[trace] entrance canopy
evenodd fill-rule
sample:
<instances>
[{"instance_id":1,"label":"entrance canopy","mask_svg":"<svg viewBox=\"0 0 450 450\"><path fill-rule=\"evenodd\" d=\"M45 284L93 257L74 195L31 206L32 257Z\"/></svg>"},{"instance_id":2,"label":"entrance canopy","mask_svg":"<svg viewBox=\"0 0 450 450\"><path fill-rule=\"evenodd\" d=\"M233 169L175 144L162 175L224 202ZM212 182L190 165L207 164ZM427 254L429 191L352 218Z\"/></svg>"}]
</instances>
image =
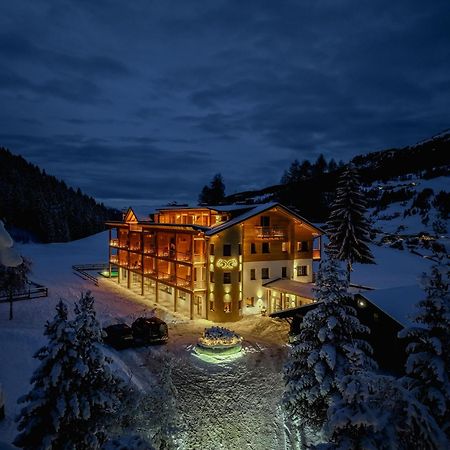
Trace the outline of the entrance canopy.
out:
<instances>
[{"instance_id":1,"label":"entrance canopy","mask_svg":"<svg viewBox=\"0 0 450 450\"><path fill-rule=\"evenodd\" d=\"M286 279L278 279L273 281L263 284L263 287L269 289L281 292L287 294L289 294L304 298L314 300L313 290L314 286L315 288L315 283L303 283L292 280Z\"/></svg>"}]
</instances>

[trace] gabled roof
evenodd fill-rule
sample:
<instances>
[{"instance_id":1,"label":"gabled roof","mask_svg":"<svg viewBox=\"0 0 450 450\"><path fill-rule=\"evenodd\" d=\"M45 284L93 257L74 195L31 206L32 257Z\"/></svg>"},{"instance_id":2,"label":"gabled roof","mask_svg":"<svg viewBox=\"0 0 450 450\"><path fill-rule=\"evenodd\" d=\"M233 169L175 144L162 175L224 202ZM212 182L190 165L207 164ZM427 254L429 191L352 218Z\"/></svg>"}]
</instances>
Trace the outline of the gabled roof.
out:
<instances>
[{"instance_id":1,"label":"gabled roof","mask_svg":"<svg viewBox=\"0 0 450 450\"><path fill-rule=\"evenodd\" d=\"M260 204L255 206L248 211L241 214L230 220L212 228L204 234L211 236L242 222L248 219L266 211L275 207L282 209L287 213L292 215L302 222L306 223L311 227L318 231L319 234L325 234L325 232L321 229L305 219L304 218L288 208L277 202L269 202L271 203Z\"/></svg>"},{"instance_id":2,"label":"gabled roof","mask_svg":"<svg viewBox=\"0 0 450 450\"><path fill-rule=\"evenodd\" d=\"M131 207L130 207L125 214L123 222L138 222L138 219L135 213Z\"/></svg>"}]
</instances>

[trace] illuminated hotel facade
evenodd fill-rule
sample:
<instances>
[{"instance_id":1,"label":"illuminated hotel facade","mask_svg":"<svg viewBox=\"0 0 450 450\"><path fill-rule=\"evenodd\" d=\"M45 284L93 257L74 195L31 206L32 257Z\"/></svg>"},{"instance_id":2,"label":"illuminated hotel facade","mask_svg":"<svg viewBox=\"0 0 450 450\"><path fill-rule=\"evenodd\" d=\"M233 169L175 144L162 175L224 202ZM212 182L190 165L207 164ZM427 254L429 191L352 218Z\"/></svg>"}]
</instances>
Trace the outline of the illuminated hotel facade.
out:
<instances>
[{"instance_id":1,"label":"illuminated hotel facade","mask_svg":"<svg viewBox=\"0 0 450 450\"><path fill-rule=\"evenodd\" d=\"M313 261L320 260L322 230L278 202L259 205L239 205L207 207L170 207L159 209L153 214L146 217L139 217L131 207L126 214L122 222L108 222L109 234L109 272L118 283L171 310L183 313L192 319L202 318L217 322L231 322L239 320L245 314L254 314L262 311L272 312L312 302L311 288L314 279Z\"/></svg>"}]
</instances>

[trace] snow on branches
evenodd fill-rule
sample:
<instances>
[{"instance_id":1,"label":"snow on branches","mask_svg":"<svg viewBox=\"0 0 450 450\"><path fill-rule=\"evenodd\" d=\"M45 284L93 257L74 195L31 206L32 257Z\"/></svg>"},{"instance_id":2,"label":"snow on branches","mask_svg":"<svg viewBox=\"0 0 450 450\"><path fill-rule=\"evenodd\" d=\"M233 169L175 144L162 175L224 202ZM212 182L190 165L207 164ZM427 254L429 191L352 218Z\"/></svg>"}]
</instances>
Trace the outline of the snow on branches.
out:
<instances>
[{"instance_id":1,"label":"snow on branches","mask_svg":"<svg viewBox=\"0 0 450 450\"><path fill-rule=\"evenodd\" d=\"M306 425L317 429L323 426L327 417L327 410L332 397L338 394L338 384L343 377L361 370L375 368L375 363L371 357L372 350L368 343L360 337L370 331L359 322L354 308L349 304L346 278L337 261L332 258L327 258L321 262L317 279L317 286L315 290L317 306L305 315L298 335L290 353L284 374L286 385L284 396L284 403L288 413Z\"/></svg>"},{"instance_id":2,"label":"snow on branches","mask_svg":"<svg viewBox=\"0 0 450 450\"><path fill-rule=\"evenodd\" d=\"M427 406L437 421L450 438L450 379L450 304L449 281L449 266L441 259L439 263L433 266L430 274L423 274L422 281L426 297L416 305L418 310L414 318L415 325L401 331L399 336L408 340L408 344L406 349L408 356L406 364L406 375L403 379L404 383L423 404Z\"/></svg>"},{"instance_id":3,"label":"snow on branches","mask_svg":"<svg viewBox=\"0 0 450 450\"><path fill-rule=\"evenodd\" d=\"M31 379L32 388L29 393L19 399L19 403L25 403L17 419L19 432L13 444L25 450L61 449L94 450L100 448L108 436L108 426L118 418L114 416L120 400L122 381L114 375L109 366L112 360L104 357L99 345L101 341L101 330L93 306L93 298L90 293L82 294L76 309L76 317L74 321L69 321L66 305L61 301L57 304L55 318L46 324L44 334L49 341L34 355L40 362Z\"/></svg>"}]
</instances>

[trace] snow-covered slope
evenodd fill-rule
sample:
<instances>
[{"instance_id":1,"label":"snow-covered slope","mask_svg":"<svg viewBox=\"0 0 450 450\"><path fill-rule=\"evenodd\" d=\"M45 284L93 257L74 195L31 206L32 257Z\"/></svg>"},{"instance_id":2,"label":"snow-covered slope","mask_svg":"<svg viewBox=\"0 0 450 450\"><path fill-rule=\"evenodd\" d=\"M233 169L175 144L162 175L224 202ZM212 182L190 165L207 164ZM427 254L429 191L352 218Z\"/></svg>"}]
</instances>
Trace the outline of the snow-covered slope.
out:
<instances>
[{"instance_id":1,"label":"snow-covered slope","mask_svg":"<svg viewBox=\"0 0 450 450\"><path fill-rule=\"evenodd\" d=\"M450 205L450 178L445 176L428 179L421 178L416 175L411 174L400 179L374 182L367 190L367 194L372 206L368 212L376 235L374 241L397 248L413 250L425 254L430 254L434 251L444 253L448 252L448 217Z\"/></svg>"}]
</instances>

